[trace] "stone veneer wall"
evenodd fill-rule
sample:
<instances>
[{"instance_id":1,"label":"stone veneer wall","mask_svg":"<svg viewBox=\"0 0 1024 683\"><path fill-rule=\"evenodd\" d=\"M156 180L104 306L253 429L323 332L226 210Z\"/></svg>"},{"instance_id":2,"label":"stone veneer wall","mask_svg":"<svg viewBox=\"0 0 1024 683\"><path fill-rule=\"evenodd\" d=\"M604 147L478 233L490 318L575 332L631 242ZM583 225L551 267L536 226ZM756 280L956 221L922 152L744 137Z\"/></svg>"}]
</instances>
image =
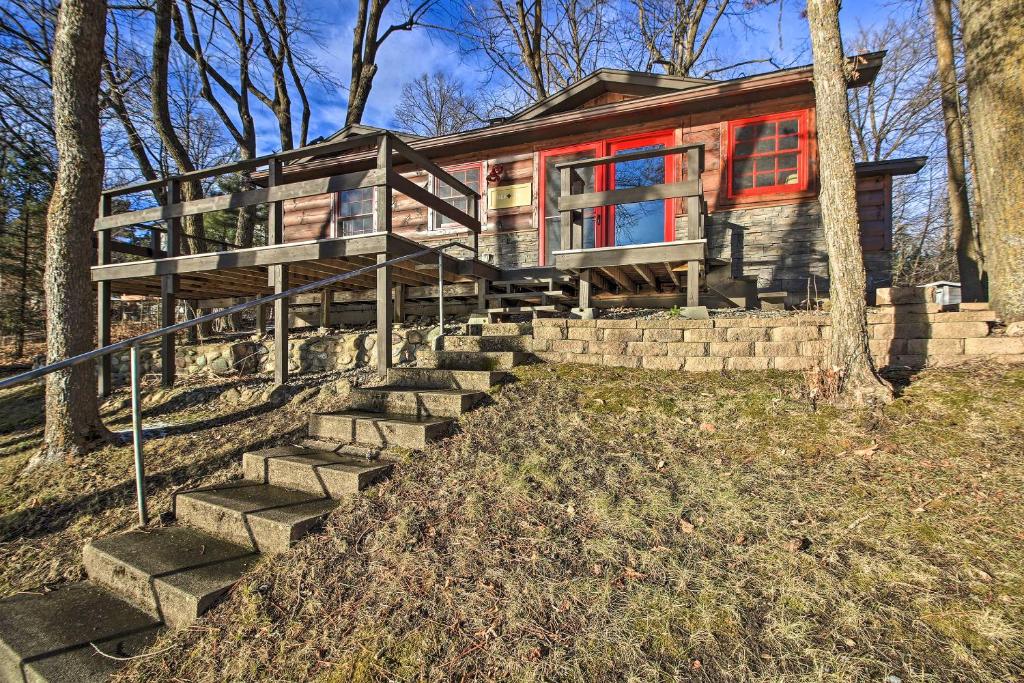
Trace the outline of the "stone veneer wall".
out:
<instances>
[{"instance_id":1,"label":"stone veneer wall","mask_svg":"<svg viewBox=\"0 0 1024 683\"><path fill-rule=\"evenodd\" d=\"M198 374L234 374L273 373L273 339L256 340L239 340L208 344L180 346L176 348L176 364L178 375L185 377ZM376 333L356 333L316 336L289 340L289 371L295 373L314 372L349 369L371 364L375 359L372 352L376 344ZM397 363L415 359L417 352L438 335L438 330L429 328L417 329L396 328L393 343L393 358ZM129 370L129 357L127 353L113 355L112 368L114 382L119 383L127 381ZM143 373L158 373L161 367L158 347L144 349L141 355Z\"/></svg>"},{"instance_id":2,"label":"stone veneer wall","mask_svg":"<svg viewBox=\"0 0 1024 683\"><path fill-rule=\"evenodd\" d=\"M824 354L832 331L827 314L799 314L779 317L739 317L704 320L665 319L657 320L577 320L541 319L534 322L534 354L548 362L698 371L742 370L806 370L815 368ZM972 358L991 357L1004 362L1024 362L1024 338L992 334L993 312L983 310L943 312L934 304L890 306L869 314L870 346L878 366L954 365Z\"/></svg>"}]
</instances>

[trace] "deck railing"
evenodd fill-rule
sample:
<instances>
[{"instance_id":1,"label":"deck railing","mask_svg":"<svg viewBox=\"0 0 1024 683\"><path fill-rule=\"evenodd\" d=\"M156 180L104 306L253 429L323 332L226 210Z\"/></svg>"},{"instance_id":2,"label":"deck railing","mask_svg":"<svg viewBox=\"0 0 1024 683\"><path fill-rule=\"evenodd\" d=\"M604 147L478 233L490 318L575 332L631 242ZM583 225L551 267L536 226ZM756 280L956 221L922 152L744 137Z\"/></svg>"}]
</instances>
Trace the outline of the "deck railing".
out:
<instances>
[{"instance_id":1,"label":"deck railing","mask_svg":"<svg viewBox=\"0 0 1024 683\"><path fill-rule=\"evenodd\" d=\"M560 218L561 248L565 252L583 247L583 210L608 206L656 200L686 199L686 221L685 240L703 240L706 209L701 174L704 169L704 144L692 144L645 150L589 159L582 159L555 164L559 171L561 192L558 202ZM616 164L668 156L677 154L685 155L685 179L673 182L592 192L577 192L586 185L579 169L608 166ZM690 306L697 306L700 271L700 261L689 261L687 265L687 299ZM584 273L580 285L589 292L589 282Z\"/></svg>"},{"instance_id":2,"label":"deck railing","mask_svg":"<svg viewBox=\"0 0 1024 683\"><path fill-rule=\"evenodd\" d=\"M181 218L263 205L268 205L267 232L268 245L283 243L283 201L362 188L373 188L375 193L374 232L390 232L392 199L395 189L473 232L473 245L477 250L481 223L478 214L480 195L391 133L383 132L356 136L337 142L320 144L182 174L166 179L113 188L103 193L98 217L94 228L98 235L98 265L108 265L112 251L156 258L169 258L181 255ZM374 146L377 150L376 168L286 183L287 163ZM184 184L238 172L265 173L267 186L182 202L181 191ZM439 179L468 200L468 211L464 211L402 176L394 167L396 154L400 160ZM126 195L162 190L163 205L118 213L112 213L113 199ZM150 248L113 241L111 232L123 228L150 231ZM188 237L230 248L236 245L200 236Z\"/></svg>"},{"instance_id":3,"label":"deck railing","mask_svg":"<svg viewBox=\"0 0 1024 683\"><path fill-rule=\"evenodd\" d=\"M111 344L109 340L96 349L0 380L0 390L39 379L49 374L91 361L107 359L113 354L128 349L130 356L130 377L132 424L132 438L138 515L140 526L145 526L148 522L143 444L140 349L145 342L158 338L165 340L180 332L255 308L255 309L315 290L326 288L345 280L384 270L399 263L436 254L438 259L439 285L438 313L440 330L444 335L443 250L453 247L469 249L467 245L453 241L436 247L428 247L410 254L382 261L361 268L281 291L181 322L171 324L143 334ZM377 339L378 363L382 353L391 354L390 337ZM275 320L275 331L287 326L287 316ZM279 345L275 350L279 355L282 349ZM287 341L283 352L287 355ZM165 355L164 364L169 361Z\"/></svg>"}]
</instances>

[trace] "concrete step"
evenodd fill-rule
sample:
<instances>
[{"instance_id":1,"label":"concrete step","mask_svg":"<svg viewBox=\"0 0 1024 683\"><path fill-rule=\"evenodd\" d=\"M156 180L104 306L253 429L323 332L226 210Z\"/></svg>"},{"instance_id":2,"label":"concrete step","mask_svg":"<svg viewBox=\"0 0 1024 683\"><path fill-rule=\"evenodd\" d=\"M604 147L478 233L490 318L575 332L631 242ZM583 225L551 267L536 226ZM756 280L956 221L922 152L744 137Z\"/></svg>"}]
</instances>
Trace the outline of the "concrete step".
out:
<instances>
[{"instance_id":1,"label":"concrete step","mask_svg":"<svg viewBox=\"0 0 1024 683\"><path fill-rule=\"evenodd\" d=\"M390 473L392 467L391 463L301 447L290 446L243 453L243 472L245 480L263 483L333 499L359 492Z\"/></svg>"},{"instance_id":2,"label":"concrete step","mask_svg":"<svg viewBox=\"0 0 1024 683\"><path fill-rule=\"evenodd\" d=\"M309 421L309 435L313 438L336 442L348 442L382 447L395 446L422 450L428 443L448 437L454 429L455 421L449 418L417 417L398 415L384 415L379 413L353 410L347 410L336 413L312 414Z\"/></svg>"},{"instance_id":3,"label":"concrete step","mask_svg":"<svg viewBox=\"0 0 1024 683\"><path fill-rule=\"evenodd\" d=\"M447 351L500 352L527 352L532 351L533 336L521 335L489 336L445 336L440 338L440 349Z\"/></svg>"},{"instance_id":4,"label":"concrete step","mask_svg":"<svg viewBox=\"0 0 1024 683\"><path fill-rule=\"evenodd\" d=\"M187 626L216 603L256 561L258 556L250 548L235 544L196 529L185 527L169 527L114 535L89 542L83 552L85 568L91 580L111 590L131 603L156 615L168 625L176 628Z\"/></svg>"},{"instance_id":5,"label":"concrete step","mask_svg":"<svg viewBox=\"0 0 1024 683\"><path fill-rule=\"evenodd\" d=\"M405 367L401 368L389 368L387 376L387 385L426 388L475 390L486 391L506 380L508 373L488 370L454 370L414 367Z\"/></svg>"},{"instance_id":6,"label":"concrete step","mask_svg":"<svg viewBox=\"0 0 1024 683\"><path fill-rule=\"evenodd\" d=\"M530 358L529 354L525 352L483 352L461 351L434 351L420 350L417 355L417 366L425 368L460 370L508 370L520 365L526 364Z\"/></svg>"},{"instance_id":7,"label":"concrete step","mask_svg":"<svg viewBox=\"0 0 1024 683\"><path fill-rule=\"evenodd\" d=\"M111 592L91 582L85 581L61 586L55 590L40 594L19 594L0 601L0 681L94 682L105 681L124 663L97 654L90 642L106 654L118 657L131 657L141 652L153 641L161 627L159 619L127 602Z\"/></svg>"},{"instance_id":8,"label":"concrete step","mask_svg":"<svg viewBox=\"0 0 1024 683\"><path fill-rule=\"evenodd\" d=\"M179 521L239 545L250 547L262 553L278 553L287 551L294 543L322 524L324 520L337 505L336 501L326 497L320 492L313 494L258 482L243 481L181 493L175 496L175 512Z\"/></svg>"},{"instance_id":9,"label":"concrete step","mask_svg":"<svg viewBox=\"0 0 1024 683\"><path fill-rule=\"evenodd\" d=\"M419 417L457 417L480 405L488 396L486 392L480 391L449 389L422 389L414 387L394 386L383 386L379 387L364 387L352 390L349 396L349 405L353 410Z\"/></svg>"}]
</instances>

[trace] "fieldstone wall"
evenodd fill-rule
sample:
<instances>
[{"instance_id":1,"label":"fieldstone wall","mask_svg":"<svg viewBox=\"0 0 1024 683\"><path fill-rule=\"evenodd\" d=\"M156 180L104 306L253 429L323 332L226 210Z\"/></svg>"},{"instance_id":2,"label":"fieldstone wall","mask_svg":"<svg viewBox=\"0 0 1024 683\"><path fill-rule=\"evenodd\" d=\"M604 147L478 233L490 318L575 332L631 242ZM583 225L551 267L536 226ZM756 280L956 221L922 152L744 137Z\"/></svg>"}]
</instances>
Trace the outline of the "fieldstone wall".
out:
<instances>
[{"instance_id":1,"label":"fieldstone wall","mask_svg":"<svg viewBox=\"0 0 1024 683\"><path fill-rule=\"evenodd\" d=\"M739 317L704 320L579 320L541 319L534 321L534 352L542 361L698 371L743 370L807 370L816 367L824 356L831 329L827 314L812 313L774 317ZM993 333L994 314L987 310L946 311L933 304L906 304L883 307L869 314L870 347L878 367L895 366L918 367L958 364L972 358L992 358L1005 362L1024 362L1024 338Z\"/></svg>"},{"instance_id":2,"label":"fieldstone wall","mask_svg":"<svg viewBox=\"0 0 1024 683\"><path fill-rule=\"evenodd\" d=\"M483 231L480 236L480 258L504 269L534 267L538 265L539 236L537 230L518 230L503 232Z\"/></svg>"},{"instance_id":3,"label":"fieldstone wall","mask_svg":"<svg viewBox=\"0 0 1024 683\"><path fill-rule=\"evenodd\" d=\"M268 338L256 341L245 340L177 347L175 359L178 375L184 377L200 374L251 374L260 372L272 373L274 341ZM376 332L354 332L289 339L289 372L297 373L350 369L374 363L373 349L376 345ZM440 332L435 328L395 328L393 341L393 358L397 363L414 360L418 351L428 345ZM158 347L145 348L140 355L143 373L160 373L161 365ZM128 353L114 354L112 363L114 382L127 382L130 369Z\"/></svg>"}]
</instances>

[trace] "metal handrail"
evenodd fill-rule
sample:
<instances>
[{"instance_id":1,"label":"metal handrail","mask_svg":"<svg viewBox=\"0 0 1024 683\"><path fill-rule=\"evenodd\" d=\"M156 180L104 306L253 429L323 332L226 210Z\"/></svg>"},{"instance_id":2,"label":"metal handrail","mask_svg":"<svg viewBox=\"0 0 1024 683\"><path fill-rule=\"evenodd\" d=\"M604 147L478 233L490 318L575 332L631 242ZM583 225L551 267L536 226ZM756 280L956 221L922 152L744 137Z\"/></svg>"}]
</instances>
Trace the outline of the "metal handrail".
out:
<instances>
[{"instance_id":1,"label":"metal handrail","mask_svg":"<svg viewBox=\"0 0 1024 683\"><path fill-rule=\"evenodd\" d=\"M141 370L140 347L144 342L188 329L253 308L312 291L392 265L434 253L438 254L439 308L439 326L444 333L444 285L443 250L454 247L475 251L469 246L457 241L451 241L439 246L425 248L416 252L359 268L350 272L338 274L276 293L238 304L188 320L170 325L1 380L0 389L4 389L126 349L130 351L131 394L133 445L135 460L136 490L140 525L145 526L148 522L146 502L141 416L140 375ZM275 321L276 326L283 321Z\"/></svg>"}]
</instances>

